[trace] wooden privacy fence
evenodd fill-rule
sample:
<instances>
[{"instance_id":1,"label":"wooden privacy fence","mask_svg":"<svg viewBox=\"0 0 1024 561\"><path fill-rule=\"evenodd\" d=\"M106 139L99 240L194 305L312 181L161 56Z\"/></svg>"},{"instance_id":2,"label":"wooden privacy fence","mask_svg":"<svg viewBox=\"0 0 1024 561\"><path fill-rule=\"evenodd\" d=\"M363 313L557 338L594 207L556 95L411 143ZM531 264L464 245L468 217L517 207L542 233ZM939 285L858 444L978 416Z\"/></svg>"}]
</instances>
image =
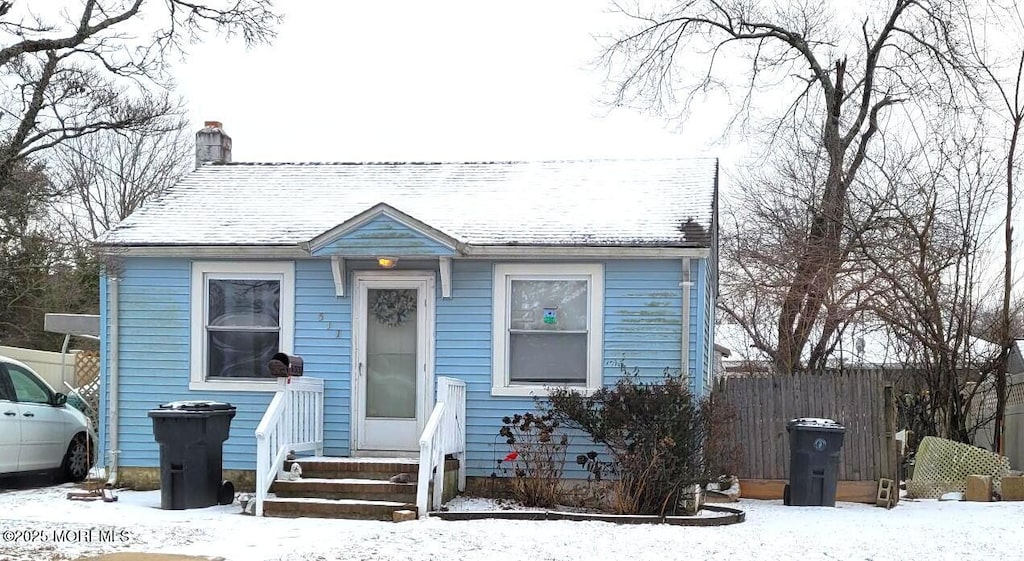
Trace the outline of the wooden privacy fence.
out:
<instances>
[{"instance_id":1,"label":"wooden privacy fence","mask_svg":"<svg viewBox=\"0 0 1024 561\"><path fill-rule=\"evenodd\" d=\"M899 459L892 438L895 427L895 403L891 384L887 385L880 371L864 370L838 373L758 374L721 378L715 388L716 399L735 408L737 419L733 435L738 441L741 452L738 476L743 479L783 480L789 477L789 439L786 428L786 422L793 418L810 417L834 419L846 427L844 442L840 455L839 479L846 481L876 481L880 478L896 479Z\"/></svg>"}]
</instances>

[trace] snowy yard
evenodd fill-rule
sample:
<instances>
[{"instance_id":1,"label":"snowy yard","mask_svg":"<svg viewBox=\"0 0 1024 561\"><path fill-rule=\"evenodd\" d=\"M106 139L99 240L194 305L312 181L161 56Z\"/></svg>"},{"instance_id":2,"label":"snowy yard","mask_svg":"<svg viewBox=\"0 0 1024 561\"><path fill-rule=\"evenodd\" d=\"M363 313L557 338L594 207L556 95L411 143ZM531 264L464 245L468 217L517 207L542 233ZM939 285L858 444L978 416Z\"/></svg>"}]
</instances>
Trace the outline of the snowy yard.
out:
<instances>
[{"instance_id":1,"label":"snowy yard","mask_svg":"<svg viewBox=\"0 0 1024 561\"><path fill-rule=\"evenodd\" d=\"M229 560L277 560L342 559L349 560L432 559L505 560L566 559L586 561L610 559L789 559L810 560L997 559L1019 558L1024 546L1024 503L903 502L892 511L860 504L840 503L837 508L784 507L779 501L741 501L738 506L748 512L745 524L705 528L652 525L622 526L599 522L538 522L489 520L468 522L420 521L401 523L303 519L261 519L241 515L238 504L187 511L161 511L159 492L120 491L117 503L68 501L64 497L70 486L0 491L0 561L31 561L66 559L105 552L132 551L219 556ZM470 501L470 508L479 508L480 501Z\"/></svg>"}]
</instances>

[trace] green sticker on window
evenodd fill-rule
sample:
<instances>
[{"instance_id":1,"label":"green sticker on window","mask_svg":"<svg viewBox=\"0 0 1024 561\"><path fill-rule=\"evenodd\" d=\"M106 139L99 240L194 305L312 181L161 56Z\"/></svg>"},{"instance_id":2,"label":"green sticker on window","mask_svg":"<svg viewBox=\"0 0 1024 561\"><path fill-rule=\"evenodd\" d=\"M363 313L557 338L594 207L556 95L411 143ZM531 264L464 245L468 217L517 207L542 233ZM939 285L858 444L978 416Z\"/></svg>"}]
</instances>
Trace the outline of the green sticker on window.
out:
<instances>
[{"instance_id":1,"label":"green sticker on window","mask_svg":"<svg viewBox=\"0 0 1024 561\"><path fill-rule=\"evenodd\" d=\"M557 323L557 317L556 313L558 308L544 308L543 318L543 322L549 325L553 325Z\"/></svg>"}]
</instances>

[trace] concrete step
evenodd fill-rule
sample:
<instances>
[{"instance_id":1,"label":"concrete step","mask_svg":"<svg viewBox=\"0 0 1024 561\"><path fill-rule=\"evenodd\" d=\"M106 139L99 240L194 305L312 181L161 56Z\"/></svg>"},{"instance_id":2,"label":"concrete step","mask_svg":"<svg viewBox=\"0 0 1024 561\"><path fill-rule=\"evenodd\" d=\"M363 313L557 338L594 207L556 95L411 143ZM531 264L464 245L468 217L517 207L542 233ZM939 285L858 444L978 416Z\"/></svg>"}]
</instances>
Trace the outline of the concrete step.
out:
<instances>
[{"instance_id":1,"label":"concrete step","mask_svg":"<svg viewBox=\"0 0 1024 561\"><path fill-rule=\"evenodd\" d=\"M416 482L419 466L418 458L375 458L308 457L285 462L285 470L290 471L293 464L301 465L302 473L298 479L277 479L270 488L274 496L265 502L264 510L265 516L290 517L313 517L381 520L392 520L395 511L402 510L416 511ZM407 482L393 483L388 480L397 474L406 474ZM446 469L457 470L458 460L447 460Z\"/></svg>"},{"instance_id":2,"label":"concrete step","mask_svg":"<svg viewBox=\"0 0 1024 561\"><path fill-rule=\"evenodd\" d=\"M400 510L409 510L416 511L415 504L396 501L310 498L268 498L264 503L264 512L265 516L294 518L301 517L307 517L393 521L394 512Z\"/></svg>"},{"instance_id":3,"label":"concrete step","mask_svg":"<svg viewBox=\"0 0 1024 561\"><path fill-rule=\"evenodd\" d=\"M393 476L402 473L408 474L409 480L415 482L418 473L419 465L418 458L351 458L329 457L311 457L294 460L302 467L302 478L364 479L387 480ZM292 461L287 461L284 466L286 471L290 470Z\"/></svg>"},{"instance_id":4,"label":"concrete step","mask_svg":"<svg viewBox=\"0 0 1024 561\"><path fill-rule=\"evenodd\" d=\"M378 479L346 478L307 478L304 470L302 478L295 480L276 480L270 490L279 498L312 497L328 499L347 499L389 501L415 503L416 495L416 483L391 483L386 480Z\"/></svg>"}]
</instances>

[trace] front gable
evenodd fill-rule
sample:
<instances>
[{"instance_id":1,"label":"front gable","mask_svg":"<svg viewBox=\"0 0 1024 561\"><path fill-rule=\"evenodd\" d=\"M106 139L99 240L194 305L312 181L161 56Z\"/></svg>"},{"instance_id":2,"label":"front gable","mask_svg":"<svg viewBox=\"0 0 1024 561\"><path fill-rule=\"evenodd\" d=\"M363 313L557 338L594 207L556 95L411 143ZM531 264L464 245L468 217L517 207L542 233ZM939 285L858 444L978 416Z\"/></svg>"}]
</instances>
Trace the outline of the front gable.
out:
<instances>
[{"instance_id":1,"label":"front gable","mask_svg":"<svg viewBox=\"0 0 1024 561\"><path fill-rule=\"evenodd\" d=\"M406 257L450 257L456 255L457 240L388 205L381 203L361 213L313 239L309 243L310 254L314 256L369 257L385 256Z\"/></svg>"}]
</instances>

